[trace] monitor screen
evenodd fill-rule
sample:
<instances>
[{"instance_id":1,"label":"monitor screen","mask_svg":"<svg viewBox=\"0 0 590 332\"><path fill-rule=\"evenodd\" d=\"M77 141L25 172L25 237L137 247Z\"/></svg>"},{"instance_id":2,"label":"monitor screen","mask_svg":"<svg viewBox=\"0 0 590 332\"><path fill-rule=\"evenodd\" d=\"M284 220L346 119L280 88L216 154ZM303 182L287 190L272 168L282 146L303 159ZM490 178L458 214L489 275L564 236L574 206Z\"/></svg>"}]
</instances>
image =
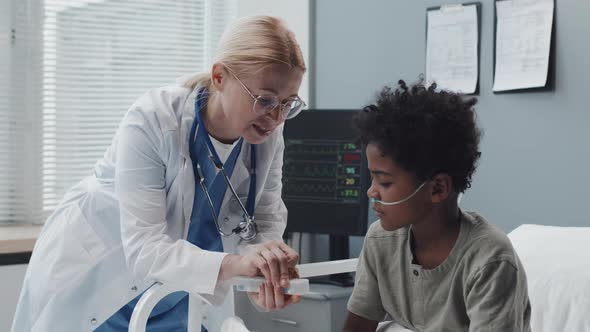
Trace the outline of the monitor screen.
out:
<instances>
[{"instance_id":1,"label":"monitor screen","mask_svg":"<svg viewBox=\"0 0 590 332\"><path fill-rule=\"evenodd\" d=\"M366 156L363 148L355 142L355 135L351 127L352 116L358 111L348 110L306 110L295 118L285 123L284 132L285 145L283 171L283 188L282 197L289 211L287 227L287 232L301 232L340 235L365 235L367 228L367 220L368 200L366 194L370 181L366 165Z\"/></svg>"}]
</instances>

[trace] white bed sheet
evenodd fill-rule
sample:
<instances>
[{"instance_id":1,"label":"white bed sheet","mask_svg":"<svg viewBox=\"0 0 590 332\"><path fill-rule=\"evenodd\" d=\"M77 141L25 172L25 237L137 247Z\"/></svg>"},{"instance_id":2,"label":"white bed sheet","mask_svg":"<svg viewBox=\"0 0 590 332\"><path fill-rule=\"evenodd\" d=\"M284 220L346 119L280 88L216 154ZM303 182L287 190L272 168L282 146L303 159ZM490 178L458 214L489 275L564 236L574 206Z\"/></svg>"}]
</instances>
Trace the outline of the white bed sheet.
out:
<instances>
[{"instance_id":1,"label":"white bed sheet","mask_svg":"<svg viewBox=\"0 0 590 332\"><path fill-rule=\"evenodd\" d=\"M530 299L532 308L531 323L532 332L553 332L557 331L572 332L579 332L590 331L590 227L560 227L525 224L512 231L508 235L526 271Z\"/></svg>"}]
</instances>

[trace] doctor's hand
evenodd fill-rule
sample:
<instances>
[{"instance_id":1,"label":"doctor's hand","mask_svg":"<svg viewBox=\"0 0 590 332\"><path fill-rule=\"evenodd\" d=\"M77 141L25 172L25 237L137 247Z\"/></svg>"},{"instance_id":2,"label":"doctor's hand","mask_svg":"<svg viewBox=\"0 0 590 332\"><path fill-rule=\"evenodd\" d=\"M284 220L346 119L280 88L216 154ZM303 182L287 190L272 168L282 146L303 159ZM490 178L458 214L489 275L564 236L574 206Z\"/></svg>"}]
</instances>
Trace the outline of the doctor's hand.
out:
<instances>
[{"instance_id":1,"label":"doctor's hand","mask_svg":"<svg viewBox=\"0 0 590 332\"><path fill-rule=\"evenodd\" d=\"M226 255L222 263L219 280L226 280L236 276L245 276L249 277L262 276L268 281L261 288L258 294L251 294L251 298L255 303L264 308L269 310L280 309L289 304L298 302L301 297L286 295L282 292L284 288L289 286L289 279L298 277L295 267L299 258L295 251L282 242L273 241L267 243L249 246L247 254L241 256L233 255Z\"/></svg>"}]
</instances>

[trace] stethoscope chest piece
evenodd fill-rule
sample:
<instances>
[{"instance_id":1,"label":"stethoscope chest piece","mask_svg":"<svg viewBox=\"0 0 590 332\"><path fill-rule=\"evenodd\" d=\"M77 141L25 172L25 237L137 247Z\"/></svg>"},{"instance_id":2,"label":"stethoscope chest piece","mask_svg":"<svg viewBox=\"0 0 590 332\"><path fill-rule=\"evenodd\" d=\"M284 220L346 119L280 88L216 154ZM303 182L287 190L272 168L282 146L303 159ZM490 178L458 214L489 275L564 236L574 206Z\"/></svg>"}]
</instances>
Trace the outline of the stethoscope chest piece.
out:
<instances>
[{"instance_id":1,"label":"stethoscope chest piece","mask_svg":"<svg viewBox=\"0 0 590 332\"><path fill-rule=\"evenodd\" d=\"M240 238L247 242L251 242L252 241L257 237L258 231L257 226L255 222L253 217L248 218L247 216L244 216L244 220L241 221L236 229L239 233Z\"/></svg>"}]
</instances>

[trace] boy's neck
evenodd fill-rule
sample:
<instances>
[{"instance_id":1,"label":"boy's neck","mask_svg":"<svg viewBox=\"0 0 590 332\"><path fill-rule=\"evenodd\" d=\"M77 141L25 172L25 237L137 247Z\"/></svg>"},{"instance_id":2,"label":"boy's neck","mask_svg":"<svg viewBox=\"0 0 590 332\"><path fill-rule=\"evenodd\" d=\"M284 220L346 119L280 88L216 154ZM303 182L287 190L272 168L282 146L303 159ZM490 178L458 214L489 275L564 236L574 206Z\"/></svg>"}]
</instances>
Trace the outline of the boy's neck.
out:
<instances>
[{"instance_id":1,"label":"boy's neck","mask_svg":"<svg viewBox=\"0 0 590 332\"><path fill-rule=\"evenodd\" d=\"M456 203L453 203L434 211L427 219L412 225L413 247L413 253L418 264L427 269L432 269L439 265L448 257L458 238L460 227L461 213Z\"/></svg>"}]
</instances>

